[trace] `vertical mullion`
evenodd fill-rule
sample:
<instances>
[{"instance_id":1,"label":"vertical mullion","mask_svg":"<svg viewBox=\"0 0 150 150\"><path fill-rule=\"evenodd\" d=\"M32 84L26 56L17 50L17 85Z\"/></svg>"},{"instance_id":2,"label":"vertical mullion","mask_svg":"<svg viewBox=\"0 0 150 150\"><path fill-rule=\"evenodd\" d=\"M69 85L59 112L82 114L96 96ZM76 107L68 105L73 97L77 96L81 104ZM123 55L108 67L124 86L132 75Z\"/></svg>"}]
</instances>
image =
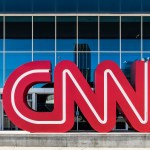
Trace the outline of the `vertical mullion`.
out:
<instances>
[{"instance_id":1,"label":"vertical mullion","mask_svg":"<svg viewBox=\"0 0 150 150\"><path fill-rule=\"evenodd\" d=\"M141 16L141 61L143 57L143 16Z\"/></svg>"},{"instance_id":2,"label":"vertical mullion","mask_svg":"<svg viewBox=\"0 0 150 150\"><path fill-rule=\"evenodd\" d=\"M119 36L120 40L119 38L120 42L120 68L122 68L121 62L122 60L122 52L121 54L122 49L121 38L122 34L121 36L121 19L122 19L120 15L119 24Z\"/></svg>"},{"instance_id":3,"label":"vertical mullion","mask_svg":"<svg viewBox=\"0 0 150 150\"><path fill-rule=\"evenodd\" d=\"M76 32L77 36L76 34L77 38L76 36L77 40L76 53L76 64L78 67L78 15L76 18L76 29L77 27ZM77 132L79 130L78 121L78 115L76 115L77 119ZM77 113L79 110L78 105L77 107Z\"/></svg>"},{"instance_id":4,"label":"vertical mullion","mask_svg":"<svg viewBox=\"0 0 150 150\"><path fill-rule=\"evenodd\" d=\"M98 16L98 65L100 62L100 16Z\"/></svg>"},{"instance_id":5,"label":"vertical mullion","mask_svg":"<svg viewBox=\"0 0 150 150\"><path fill-rule=\"evenodd\" d=\"M57 58L56 56L57 44L56 40L57 36L57 17L55 15L55 67L57 63L56 57Z\"/></svg>"},{"instance_id":6,"label":"vertical mullion","mask_svg":"<svg viewBox=\"0 0 150 150\"><path fill-rule=\"evenodd\" d=\"M6 72L5 74L6 68L6 63L5 58L6 58L5 54L6 44L6 40L5 42L6 37L5 32L6 28L5 24L6 26L5 20L5 16L3 16L3 87L5 82L5 78L6 74L5 76ZM4 119L3 106L2 109L2 130L4 130ZM3 101L2 102L3 104Z\"/></svg>"},{"instance_id":7,"label":"vertical mullion","mask_svg":"<svg viewBox=\"0 0 150 150\"><path fill-rule=\"evenodd\" d=\"M34 35L33 26L33 15L32 18L32 62L34 58L33 57L33 52L34 48L33 41L33 33Z\"/></svg>"}]
</instances>

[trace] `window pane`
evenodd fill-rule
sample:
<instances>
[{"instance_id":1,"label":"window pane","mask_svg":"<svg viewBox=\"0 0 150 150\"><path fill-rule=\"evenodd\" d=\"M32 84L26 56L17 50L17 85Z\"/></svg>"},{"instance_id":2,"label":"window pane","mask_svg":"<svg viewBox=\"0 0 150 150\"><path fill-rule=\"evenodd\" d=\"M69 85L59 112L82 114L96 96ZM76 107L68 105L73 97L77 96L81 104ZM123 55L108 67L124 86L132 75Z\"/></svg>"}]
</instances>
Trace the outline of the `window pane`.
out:
<instances>
[{"instance_id":1,"label":"window pane","mask_svg":"<svg viewBox=\"0 0 150 150\"><path fill-rule=\"evenodd\" d=\"M121 65L122 69L126 76L129 81L130 81L130 68L132 63L137 60L141 60L141 54L139 53L122 53L122 57L121 55L122 59L121 63L123 63Z\"/></svg>"},{"instance_id":2,"label":"window pane","mask_svg":"<svg viewBox=\"0 0 150 150\"><path fill-rule=\"evenodd\" d=\"M3 17L0 17L0 51L3 51Z\"/></svg>"},{"instance_id":3,"label":"window pane","mask_svg":"<svg viewBox=\"0 0 150 150\"><path fill-rule=\"evenodd\" d=\"M143 51L150 51L150 17L143 17Z\"/></svg>"},{"instance_id":4,"label":"window pane","mask_svg":"<svg viewBox=\"0 0 150 150\"><path fill-rule=\"evenodd\" d=\"M100 17L100 51L119 51L119 45L120 43L119 34L120 36L119 31L119 17L112 17L108 16L106 17Z\"/></svg>"},{"instance_id":5,"label":"window pane","mask_svg":"<svg viewBox=\"0 0 150 150\"><path fill-rule=\"evenodd\" d=\"M34 61L41 60L39 61L46 60L47 60L51 62L52 72L51 71L52 82L54 82L54 74L55 60L55 53L34 53L33 57Z\"/></svg>"},{"instance_id":6,"label":"window pane","mask_svg":"<svg viewBox=\"0 0 150 150\"><path fill-rule=\"evenodd\" d=\"M100 56L100 62L107 61L105 60L110 60L118 64L119 67L120 65L120 53L101 53Z\"/></svg>"},{"instance_id":7,"label":"window pane","mask_svg":"<svg viewBox=\"0 0 150 150\"><path fill-rule=\"evenodd\" d=\"M69 60L75 63L76 61L76 54L73 52L69 53L71 52L67 53L61 53L59 51L56 55L56 59L57 63L58 63L64 60Z\"/></svg>"},{"instance_id":8,"label":"window pane","mask_svg":"<svg viewBox=\"0 0 150 150\"><path fill-rule=\"evenodd\" d=\"M140 13L141 11L141 9L142 5L141 0L136 0L136 4L135 5L135 0L129 0L131 1L125 0L121 0L121 11L125 13L130 13L128 12L133 13L133 12Z\"/></svg>"},{"instance_id":9,"label":"window pane","mask_svg":"<svg viewBox=\"0 0 150 150\"><path fill-rule=\"evenodd\" d=\"M96 12L94 13L98 12L98 5L99 1L98 3L99 0L93 0L95 1L89 0L79 0L78 3L78 7L77 5L78 9L78 12L82 12L83 14L83 12L87 13L87 12L91 13L92 11L92 13Z\"/></svg>"},{"instance_id":10,"label":"window pane","mask_svg":"<svg viewBox=\"0 0 150 150\"><path fill-rule=\"evenodd\" d=\"M30 57L32 57L31 53L6 53L6 80L10 74L18 67L24 64L25 63L29 62L33 59Z\"/></svg>"},{"instance_id":11,"label":"window pane","mask_svg":"<svg viewBox=\"0 0 150 150\"><path fill-rule=\"evenodd\" d=\"M98 54L96 53L84 52L80 53L82 52L78 53L78 67L83 75L86 79L88 82L93 82L94 80L94 73L96 68L98 64Z\"/></svg>"},{"instance_id":12,"label":"window pane","mask_svg":"<svg viewBox=\"0 0 150 150\"><path fill-rule=\"evenodd\" d=\"M144 53L143 56L143 58L145 61L148 60L150 61L150 52L146 53Z\"/></svg>"},{"instance_id":13,"label":"window pane","mask_svg":"<svg viewBox=\"0 0 150 150\"><path fill-rule=\"evenodd\" d=\"M122 17L121 20L122 21L121 24L121 35L122 41L121 39L122 45L122 51L140 51L141 47L141 17Z\"/></svg>"},{"instance_id":14,"label":"window pane","mask_svg":"<svg viewBox=\"0 0 150 150\"><path fill-rule=\"evenodd\" d=\"M97 51L98 49L98 17L93 16L91 17L86 16L84 17L79 17L78 20L78 39L79 37L78 43L81 44L87 44L90 49L90 51ZM77 50L81 51L83 50L79 49Z\"/></svg>"},{"instance_id":15,"label":"window pane","mask_svg":"<svg viewBox=\"0 0 150 150\"><path fill-rule=\"evenodd\" d=\"M71 17L65 16L67 17L57 17L57 50L60 51L73 51L75 50L76 40L76 17Z\"/></svg>"},{"instance_id":16,"label":"window pane","mask_svg":"<svg viewBox=\"0 0 150 150\"><path fill-rule=\"evenodd\" d=\"M6 17L6 51L31 51L32 49L32 22L31 24L32 18L30 17L26 17L23 16L19 17Z\"/></svg>"},{"instance_id":17,"label":"window pane","mask_svg":"<svg viewBox=\"0 0 150 150\"><path fill-rule=\"evenodd\" d=\"M100 12L105 13L117 13L121 11L121 6L120 5L121 1L120 3L121 0L99 0L99 8Z\"/></svg>"},{"instance_id":18,"label":"window pane","mask_svg":"<svg viewBox=\"0 0 150 150\"><path fill-rule=\"evenodd\" d=\"M0 88L3 88L3 55L4 54L0 53Z\"/></svg>"},{"instance_id":19,"label":"window pane","mask_svg":"<svg viewBox=\"0 0 150 150\"><path fill-rule=\"evenodd\" d=\"M33 29L33 35L34 39L33 43L34 47L34 51L54 51L55 49L55 17L34 17L33 20L34 20Z\"/></svg>"}]
</instances>

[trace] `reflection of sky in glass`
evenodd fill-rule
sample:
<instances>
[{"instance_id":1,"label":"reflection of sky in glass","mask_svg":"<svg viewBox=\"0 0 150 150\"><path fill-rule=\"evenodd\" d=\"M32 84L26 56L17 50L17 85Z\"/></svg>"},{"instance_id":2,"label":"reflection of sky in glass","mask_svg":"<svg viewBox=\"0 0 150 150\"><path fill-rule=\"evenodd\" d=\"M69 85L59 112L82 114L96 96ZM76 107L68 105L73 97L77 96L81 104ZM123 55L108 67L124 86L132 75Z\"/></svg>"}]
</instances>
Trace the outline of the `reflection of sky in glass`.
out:
<instances>
[{"instance_id":1,"label":"reflection of sky in glass","mask_svg":"<svg viewBox=\"0 0 150 150\"><path fill-rule=\"evenodd\" d=\"M12 0L14 1L8 0L1 0L0 3L0 12L6 13L13 12L13 13L16 12L25 13L23 12L30 13L35 13L35 12L39 13L43 12L47 13L51 12L56 13L63 13L69 12L74 13L78 12L99 13L122 13L120 12L127 13L134 12L139 13L146 12L146 13L150 12L150 1L148 0L136 0L136 4L135 5L135 0L129 0L131 1L125 0L93 0L95 1L87 0L62 0L42 0L42 2L41 4L41 0ZM63 4L68 4L66 5Z\"/></svg>"},{"instance_id":2,"label":"reflection of sky in glass","mask_svg":"<svg viewBox=\"0 0 150 150\"><path fill-rule=\"evenodd\" d=\"M7 53L6 56L6 79L7 79L11 72L17 68L18 67L24 64L25 63L30 62L32 61L32 57L31 53Z\"/></svg>"},{"instance_id":3,"label":"reflection of sky in glass","mask_svg":"<svg viewBox=\"0 0 150 150\"><path fill-rule=\"evenodd\" d=\"M120 40L118 39L101 39L100 42L100 51L119 51L120 49Z\"/></svg>"},{"instance_id":4,"label":"reflection of sky in glass","mask_svg":"<svg viewBox=\"0 0 150 150\"><path fill-rule=\"evenodd\" d=\"M0 88L4 87L3 86L3 55L4 54L0 53Z\"/></svg>"},{"instance_id":5,"label":"reflection of sky in glass","mask_svg":"<svg viewBox=\"0 0 150 150\"><path fill-rule=\"evenodd\" d=\"M34 53L33 59L34 61L38 61L47 60L51 62L52 71L52 75L51 78L52 76L52 81L54 81L54 73L55 61L55 57L54 53Z\"/></svg>"},{"instance_id":6,"label":"reflection of sky in glass","mask_svg":"<svg viewBox=\"0 0 150 150\"><path fill-rule=\"evenodd\" d=\"M120 53L101 53L100 56L100 62L102 62L106 60L110 60L113 61L118 64L119 67L120 63Z\"/></svg>"},{"instance_id":7,"label":"reflection of sky in glass","mask_svg":"<svg viewBox=\"0 0 150 150\"><path fill-rule=\"evenodd\" d=\"M140 53L122 53L121 59L122 58L121 64L121 68L124 69L126 69L128 67L130 67L128 66L132 64L131 63L137 60L141 60L141 56Z\"/></svg>"},{"instance_id":8,"label":"reflection of sky in glass","mask_svg":"<svg viewBox=\"0 0 150 150\"><path fill-rule=\"evenodd\" d=\"M98 39L79 39L78 42L80 44L88 44L88 45L90 49L90 51L98 51Z\"/></svg>"},{"instance_id":9,"label":"reflection of sky in glass","mask_svg":"<svg viewBox=\"0 0 150 150\"><path fill-rule=\"evenodd\" d=\"M122 51L140 51L141 47L141 40L139 39L123 39L121 40L122 44Z\"/></svg>"},{"instance_id":10,"label":"reflection of sky in glass","mask_svg":"<svg viewBox=\"0 0 150 150\"><path fill-rule=\"evenodd\" d=\"M32 49L32 40L30 39L7 39L5 40L6 42L6 51L31 51Z\"/></svg>"},{"instance_id":11,"label":"reflection of sky in glass","mask_svg":"<svg viewBox=\"0 0 150 150\"><path fill-rule=\"evenodd\" d=\"M56 56L56 62L58 63L64 60L69 60L75 63L76 61L75 60L76 56L75 58L75 53L60 53L58 52Z\"/></svg>"},{"instance_id":12,"label":"reflection of sky in glass","mask_svg":"<svg viewBox=\"0 0 150 150\"><path fill-rule=\"evenodd\" d=\"M76 40L77 39L57 39L57 50L60 51L74 51L75 50Z\"/></svg>"},{"instance_id":13,"label":"reflection of sky in glass","mask_svg":"<svg viewBox=\"0 0 150 150\"><path fill-rule=\"evenodd\" d=\"M33 46L34 51L54 51L55 49L55 40L53 39L35 39L33 40L33 44L34 48Z\"/></svg>"}]
</instances>

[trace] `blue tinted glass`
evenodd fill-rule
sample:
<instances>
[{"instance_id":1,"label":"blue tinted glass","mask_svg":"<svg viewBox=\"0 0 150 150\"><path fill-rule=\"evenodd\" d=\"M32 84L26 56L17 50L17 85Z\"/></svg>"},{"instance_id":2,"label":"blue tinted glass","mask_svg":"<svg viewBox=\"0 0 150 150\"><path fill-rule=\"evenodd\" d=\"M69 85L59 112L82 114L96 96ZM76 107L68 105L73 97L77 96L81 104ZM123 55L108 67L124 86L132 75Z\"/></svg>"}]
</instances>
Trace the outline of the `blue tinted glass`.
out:
<instances>
[{"instance_id":1,"label":"blue tinted glass","mask_svg":"<svg viewBox=\"0 0 150 150\"><path fill-rule=\"evenodd\" d=\"M3 88L3 55L4 54L0 53L0 88Z\"/></svg>"},{"instance_id":2,"label":"blue tinted glass","mask_svg":"<svg viewBox=\"0 0 150 150\"><path fill-rule=\"evenodd\" d=\"M78 41L79 45L78 47L78 51L86 51L86 49L84 49L82 45L86 45L87 48L88 46L88 51L98 51L98 17L92 16L93 17L86 16L84 17L80 16L82 17L78 17L78 39L79 37Z\"/></svg>"},{"instance_id":3,"label":"blue tinted glass","mask_svg":"<svg viewBox=\"0 0 150 150\"><path fill-rule=\"evenodd\" d=\"M113 12L120 12L121 8L121 0L99 0L99 8L100 12L106 12L104 13L108 12L106 13L110 12L112 13Z\"/></svg>"},{"instance_id":4,"label":"blue tinted glass","mask_svg":"<svg viewBox=\"0 0 150 150\"><path fill-rule=\"evenodd\" d=\"M6 28L5 26L6 33L5 31L6 39L6 51L31 51L32 49L32 21L32 17L28 17L24 16L18 17L19 16L15 17L13 16L11 17L6 17Z\"/></svg>"},{"instance_id":5,"label":"blue tinted glass","mask_svg":"<svg viewBox=\"0 0 150 150\"><path fill-rule=\"evenodd\" d=\"M6 51L31 51L32 49L32 40L30 39L6 39L5 41L6 47Z\"/></svg>"},{"instance_id":6,"label":"blue tinted glass","mask_svg":"<svg viewBox=\"0 0 150 150\"><path fill-rule=\"evenodd\" d=\"M110 60L118 64L119 67L120 65L120 53L100 53L100 62L102 62L106 60Z\"/></svg>"},{"instance_id":7,"label":"blue tinted glass","mask_svg":"<svg viewBox=\"0 0 150 150\"><path fill-rule=\"evenodd\" d=\"M79 1L75 0L55 0L56 2L56 12L77 12L77 2Z\"/></svg>"},{"instance_id":8,"label":"blue tinted glass","mask_svg":"<svg viewBox=\"0 0 150 150\"><path fill-rule=\"evenodd\" d=\"M128 69L133 62L137 60L141 60L141 54L139 53L122 53L121 60L122 65L121 63L122 70L123 69Z\"/></svg>"},{"instance_id":9,"label":"blue tinted glass","mask_svg":"<svg viewBox=\"0 0 150 150\"><path fill-rule=\"evenodd\" d=\"M79 45L86 44L89 46L90 51L98 51L98 40L96 39L81 39L77 41L79 42L78 43ZM82 51L82 49L78 49L78 51Z\"/></svg>"},{"instance_id":10,"label":"blue tinted glass","mask_svg":"<svg viewBox=\"0 0 150 150\"><path fill-rule=\"evenodd\" d=\"M3 17L0 17L0 51L4 50L3 49Z\"/></svg>"},{"instance_id":11,"label":"blue tinted glass","mask_svg":"<svg viewBox=\"0 0 150 150\"><path fill-rule=\"evenodd\" d=\"M51 71L52 78L52 82L54 82L54 74L55 60L55 53L34 53L33 58L34 62L35 61L39 60L37 61L47 60L51 62L52 72Z\"/></svg>"},{"instance_id":12,"label":"blue tinted glass","mask_svg":"<svg viewBox=\"0 0 150 150\"><path fill-rule=\"evenodd\" d=\"M33 0L33 12L46 12L44 13L48 12L46 13L51 12L55 12L56 8L56 0L41 0L43 1L39 0Z\"/></svg>"},{"instance_id":13,"label":"blue tinted glass","mask_svg":"<svg viewBox=\"0 0 150 150\"><path fill-rule=\"evenodd\" d=\"M84 77L85 77L88 82L93 82L94 80L94 73L98 63L98 53L92 53L86 52L88 53L84 52L85 53L81 52L83 53L78 53L78 67L82 73Z\"/></svg>"},{"instance_id":14,"label":"blue tinted glass","mask_svg":"<svg viewBox=\"0 0 150 150\"><path fill-rule=\"evenodd\" d=\"M57 52L56 57L56 62L58 63L64 60L69 60L75 63L76 63L76 53L72 52L68 53L63 53Z\"/></svg>"},{"instance_id":15,"label":"blue tinted glass","mask_svg":"<svg viewBox=\"0 0 150 150\"><path fill-rule=\"evenodd\" d=\"M5 11L8 12L31 12L32 10L32 1L30 0L5 0Z\"/></svg>"},{"instance_id":16,"label":"blue tinted glass","mask_svg":"<svg viewBox=\"0 0 150 150\"><path fill-rule=\"evenodd\" d=\"M4 50L3 49L3 41L4 40L0 39L0 51Z\"/></svg>"},{"instance_id":17,"label":"blue tinted glass","mask_svg":"<svg viewBox=\"0 0 150 150\"><path fill-rule=\"evenodd\" d=\"M73 51L75 50L76 42L76 17L71 17L67 16L65 17L57 17L57 42L56 40L57 46L57 51Z\"/></svg>"},{"instance_id":18,"label":"blue tinted glass","mask_svg":"<svg viewBox=\"0 0 150 150\"><path fill-rule=\"evenodd\" d=\"M92 13L96 12L94 13L98 12L98 2L99 4L98 0L94 0L94 2L91 0L78 0L78 6L77 4L78 10L78 12L89 12L91 13L94 12Z\"/></svg>"},{"instance_id":19,"label":"blue tinted glass","mask_svg":"<svg viewBox=\"0 0 150 150\"><path fill-rule=\"evenodd\" d=\"M141 49L141 17L128 17L124 16L126 17L121 17L121 39L122 37L121 41L122 51L140 51Z\"/></svg>"},{"instance_id":20,"label":"blue tinted glass","mask_svg":"<svg viewBox=\"0 0 150 150\"><path fill-rule=\"evenodd\" d=\"M121 40L122 44L122 51L140 51L141 47L141 40L139 39L123 39Z\"/></svg>"},{"instance_id":21,"label":"blue tinted glass","mask_svg":"<svg viewBox=\"0 0 150 150\"><path fill-rule=\"evenodd\" d=\"M149 13L150 11L150 1L148 0L142 0L142 5L141 3L143 13Z\"/></svg>"},{"instance_id":22,"label":"blue tinted glass","mask_svg":"<svg viewBox=\"0 0 150 150\"><path fill-rule=\"evenodd\" d=\"M107 16L103 17L100 17L100 51L119 51L120 47L119 25L119 17L114 17Z\"/></svg>"},{"instance_id":23,"label":"blue tinted glass","mask_svg":"<svg viewBox=\"0 0 150 150\"><path fill-rule=\"evenodd\" d=\"M98 64L98 53L92 53L90 54L91 56L91 62L90 73L91 79L90 77L90 82L94 82L95 77L94 79L95 75L95 70ZM88 60L87 59L87 61L88 61ZM87 69L88 69L88 68L87 67Z\"/></svg>"},{"instance_id":24,"label":"blue tinted glass","mask_svg":"<svg viewBox=\"0 0 150 150\"><path fill-rule=\"evenodd\" d=\"M150 52L146 53L143 53L143 60L146 60L144 61L149 60L150 60Z\"/></svg>"},{"instance_id":25,"label":"blue tinted glass","mask_svg":"<svg viewBox=\"0 0 150 150\"><path fill-rule=\"evenodd\" d=\"M55 41L54 39L35 39L33 40L34 42L34 51L55 51L55 43L54 45Z\"/></svg>"},{"instance_id":26,"label":"blue tinted glass","mask_svg":"<svg viewBox=\"0 0 150 150\"><path fill-rule=\"evenodd\" d=\"M143 51L150 51L150 39L143 39Z\"/></svg>"},{"instance_id":27,"label":"blue tinted glass","mask_svg":"<svg viewBox=\"0 0 150 150\"><path fill-rule=\"evenodd\" d=\"M100 51L119 51L119 39L101 39L100 42Z\"/></svg>"},{"instance_id":28,"label":"blue tinted glass","mask_svg":"<svg viewBox=\"0 0 150 150\"><path fill-rule=\"evenodd\" d=\"M54 51L55 49L55 17L49 17L43 16L45 17L37 16L39 17L34 17L33 20L34 20L33 25L33 47L34 51Z\"/></svg>"},{"instance_id":29,"label":"blue tinted glass","mask_svg":"<svg viewBox=\"0 0 150 150\"><path fill-rule=\"evenodd\" d=\"M30 53L6 53L6 80L10 74L18 67L24 64L24 63L31 62L32 60L32 54Z\"/></svg>"},{"instance_id":30,"label":"blue tinted glass","mask_svg":"<svg viewBox=\"0 0 150 150\"><path fill-rule=\"evenodd\" d=\"M150 51L150 17L143 17L143 51Z\"/></svg>"},{"instance_id":31,"label":"blue tinted glass","mask_svg":"<svg viewBox=\"0 0 150 150\"><path fill-rule=\"evenodd\" d=\"M6 0L1 0L0 3L0 12L4 12L4 1Z\"/></svg>"},{"instance_id":32,"label":"blue tinted glass","mask_svg":"<svg viewBox=\"0 0 150 150\"><path fill-rule=\"evenodd\" d=\"M140 13L141 11L142 5L141 4L141 0L136 0L136 3L135 0L121 0L121 11L124 12L136 12Z\"/></svg>"}]
</instances>

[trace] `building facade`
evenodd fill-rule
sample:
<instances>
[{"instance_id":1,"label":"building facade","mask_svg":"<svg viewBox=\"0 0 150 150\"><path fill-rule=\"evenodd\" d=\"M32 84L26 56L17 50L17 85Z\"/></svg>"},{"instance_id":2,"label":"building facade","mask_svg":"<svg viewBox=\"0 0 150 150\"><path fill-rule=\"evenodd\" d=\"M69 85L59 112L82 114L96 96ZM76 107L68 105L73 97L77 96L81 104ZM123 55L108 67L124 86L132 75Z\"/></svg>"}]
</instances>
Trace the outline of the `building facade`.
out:
<instances>
[{"instance_id":1,"label":"building facade","mask_svg":"<svg viewBox=\"0 0 150 150\"><path fill-rule=\"evenodd\" d=\"M19 66L27 62L39 60L50 60L52 65L52 80L54 83L54 69L57 64L58 63L63 60L69 60L77 64L77 65L92 88L94 79L94 72L97 65L104 60L111 60L117 63L124 73L129 81L130 83L130 64L136 60L149 60L150 54L150 2L146 0L134 0L95 0L94 2L90 0L42 0L42 2L39 0L1 0L0 3L0 89L1 98L0 103L0 130L20 130L16 127L15 127L7 117L2 107L2 93L5 82L10 74ZM51 85L39 84L31 88L27 97L29 105L31 108L37 111L53 111L54 100L53 95L54 92L53 83ZM75 112L75 124L72 130L78 131L85 130L92 130L90 126L76 105ZM131 129L124 120L120 112L117 109L117 123L114 129L129 130Z\"/></svg>"}]
</instances>

